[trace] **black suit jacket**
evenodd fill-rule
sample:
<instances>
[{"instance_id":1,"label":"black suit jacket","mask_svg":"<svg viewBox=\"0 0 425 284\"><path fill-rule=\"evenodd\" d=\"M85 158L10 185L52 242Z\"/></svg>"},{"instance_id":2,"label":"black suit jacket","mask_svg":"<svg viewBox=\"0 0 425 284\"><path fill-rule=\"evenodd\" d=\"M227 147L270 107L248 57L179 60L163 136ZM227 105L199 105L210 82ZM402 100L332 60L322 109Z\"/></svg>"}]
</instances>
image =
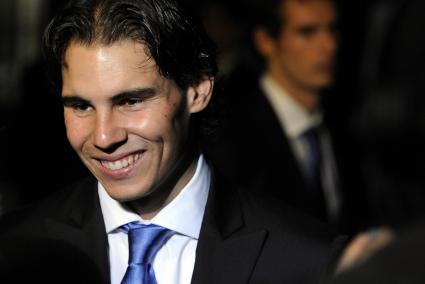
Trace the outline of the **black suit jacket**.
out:
<instances>
[{"instance_id":1,"label":"black suit jacket","mask_svg":"<svg viewBox=\"0 0 425 284\"><path fill-rule=\"evenodd\" d=\"M321 283L332 269L333 264L344 244L345 237L336 238L325 226L280 205L276 206L270 202L249 195L220 178L215 178L210 191L197 248L192 283L206 284L211 283L229 284L246 283ZM48 247L47 252L58 247L53 254L63 261L69 258L69 251L77 250L73 266L68 268L72 273L62 272L64 268L51 259L46 259L49 266L41 265L41 270L34 269L45 282L49 282L44 274L52 264L62 277L60 283L72 283L76 280L66 282L62 275L72 276L80 283L97 283L90 279L95 279L99 282L109 282L109 263L107 251L107 238L98 197L96 182L93 178L89 178L58 193L23 213L5 217L0 228L9 239L16 240L16 236L27 235L22 240L44 240L40 242ZM21 264L17 258L13 241L0 249L0 255L9 266L3 266L3 273L10 275L10 270L15 268L8 263ZM42 251L41 255L34 257L41 261L52 254ZM66 256L60 256L60 250L64 246L57 246L57 242L66 245ZM35 258L25 254L38 250L25 250L21 253L26 260ZM84 264L82 276L77 272L81 270L80 264ZM92 270L87 271L88 264Z\"/></svg>"},{"instance_id":2,"label":"black suit jacket","mask_svg":"<svg viewBox=\"0 0 425 284\"><path fill-rule=\"evenodd\" d=\"M217 166L220 171L226 176L250 190L266 195L270 195L316 217L325 220L324 207L324 202L319 203L317 197L311 193L300 167L291 148L289 140L281 126L279 120L267 98L259 87L259 78L255 75L245 71L237 73L222 84L221 89L225 97L225 102L228 108L226 117L223 123L223 131L221 137L209 149L210 158Z\"/></svg>"}]
</instances>

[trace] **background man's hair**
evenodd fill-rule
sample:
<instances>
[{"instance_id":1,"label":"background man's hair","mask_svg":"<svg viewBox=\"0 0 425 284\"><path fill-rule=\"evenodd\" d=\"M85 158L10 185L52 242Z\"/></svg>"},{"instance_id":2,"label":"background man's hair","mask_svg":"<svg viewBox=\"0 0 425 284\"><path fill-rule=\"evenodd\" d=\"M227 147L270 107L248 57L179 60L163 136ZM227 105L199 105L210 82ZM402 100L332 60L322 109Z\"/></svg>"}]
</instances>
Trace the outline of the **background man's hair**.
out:
<instances>
[{"instance_id":1,"label":"background man's hair","mask_svg":"<svg viewBox=\"0 0 425 284\"><path fill-rule=\"evenodd\" d=\"M260 27L264 28L268 32L271 37L277 38L282 30L285 24L286 19L285 18L284 5L289 1L293 1L302 3L306 3L318 0L250 0L250 9L251 17L253 20L252 24L253 28ZM334 1L332 0L322 0L325 1Z\"/></svg>"},{"instance_id":2,"label":"background man's hair","mask_svg":"<svg viewBox=\"0 0 425 284\"><path fill-rule=\"evenodd\" d=\"M279 34L283 25L284 21L284 16L282 12L282 5L288 0L251 0L250 5L250 10L252 21L252 28L262 27L272 36L276 38Z\"/></svg>"}]
</instances>

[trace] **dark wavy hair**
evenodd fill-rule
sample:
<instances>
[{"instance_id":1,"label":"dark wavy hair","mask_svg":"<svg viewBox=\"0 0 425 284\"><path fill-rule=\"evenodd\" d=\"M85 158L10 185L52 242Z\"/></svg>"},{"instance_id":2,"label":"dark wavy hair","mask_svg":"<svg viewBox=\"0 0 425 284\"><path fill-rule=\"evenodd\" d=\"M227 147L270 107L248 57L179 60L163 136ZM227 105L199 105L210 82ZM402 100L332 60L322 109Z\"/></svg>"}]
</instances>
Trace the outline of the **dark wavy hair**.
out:
<instances>
[{"instance_id":1,"label":"dark wavy hair","mask_svg":"<svg viewBox=\"0 0 425 284\"><path fill-rule=\"evenodd\" d=\"M291 1L296 1L302 3L307 3L313 0L248 0L250 7L250 16L253 22L252 23L253 27L262 27L268 32L271 37L277 38L282 30L286 22L285 15L284 11L286 2ZM334 0L326 0L334 3Z\"/></svg>"},{"instance_id":2,"label":"dark wavy hair","mask_svg":"<svg viewBox=\"0 0 425 284\"><path fill-rule=\"evenodd\" d=\"M69 44L73 41L88 45L97 44L109 45L120 41L129 39L143 43L147 48L146 53L154 59L162 76L173 81L183 90L195 85L203 78L215 76L217 71L215 46L204 30L199 20L192 16L178 1L172 0L70 0L48 25L43 36L43 49L45 57L49 64L49 74L54 92L60 92L62 86L61 69L64 62L64 57ZM217 123L212 115L214 113L212 104L206 110L195 116L201 124L201 130L206 134L212 133L214 128Z\"/></svg>"}]
</instances>

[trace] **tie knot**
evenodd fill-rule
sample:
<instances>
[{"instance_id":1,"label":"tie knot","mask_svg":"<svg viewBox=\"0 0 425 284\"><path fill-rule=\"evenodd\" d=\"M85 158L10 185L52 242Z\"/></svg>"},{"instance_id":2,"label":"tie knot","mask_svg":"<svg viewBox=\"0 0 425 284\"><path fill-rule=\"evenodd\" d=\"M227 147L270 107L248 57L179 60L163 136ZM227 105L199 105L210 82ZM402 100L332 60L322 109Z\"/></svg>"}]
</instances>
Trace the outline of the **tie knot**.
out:
<instances>
[{"instance_id":1,"label":"tie knot","mask_svg":"<svg viewBox=\"0 0 425 284\"><path fill-rule=\"evenodd\" d=\"M320 174L321 154L321 150L319 134L320 130L319 126L313 126L306 130L302 135L303 138L306 144L306 153L305 158L303 162L304 166L304 173L307 179L307 183L311 186L316 187L317 185Z\"/></svg>"},{"instance_id":2,"label":"tie knot","mask_svg":"<svg viewBox=\"0 0 425 284\"><path fill-rule=\"evenodd\" d=\"M150 264L153 258L162 246L171 236L174 232L170 230L160 226L152 224L148 225L133 222L124 225L120 228L128 234L129 248L129 264Z\"/></svg>"},{"instance_id":3,"label":"tie knot","mask_svg":"<svg viewBox=\"0 0 425 284\"><path fill-rule=\"evenodd\" d=\"M301 136L309 140L317 140L320 130L320 126L312 126L303 132Z\"/></svg>"}]
</instances>

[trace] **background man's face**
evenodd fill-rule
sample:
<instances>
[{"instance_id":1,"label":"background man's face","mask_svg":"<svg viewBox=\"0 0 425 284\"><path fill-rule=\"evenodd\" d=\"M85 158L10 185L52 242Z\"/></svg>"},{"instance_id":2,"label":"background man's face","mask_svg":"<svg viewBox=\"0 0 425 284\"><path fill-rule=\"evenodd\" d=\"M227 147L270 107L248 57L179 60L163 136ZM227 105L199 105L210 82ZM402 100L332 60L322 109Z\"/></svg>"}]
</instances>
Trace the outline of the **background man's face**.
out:
<instances>
[{"instance_id":1,"label":"background man's face","mask_svg":"<svg viewBox=\"0 0 425 284\"><path fill-rule=\"evenodd\" d=\"M145 196L173 170L182 154L182 147L186 140L189 122L189 114L185 98L174 82L161 76L153 59L147 56L143 45L132 41L124 41L107 46L99 45L88 46L72 42L65 53L65 63L62 71L63 85L64 114L68 138L72 146L86 166L103 185L112 198L121 201L130 201Z\"/></svg>"},{"instance_id":2,"label":"background man's face","mask_svg":"<svg viewBox=\"0 0 425 284\"><path fill-rule=\"evenodd\" d=\"M296 86L315 90L327 86L332 82L333 76L334 60L336 49L336 40L333 29L336 20L335 9L331 1L321 0L305 1L287 0L282 8L283 10L285 21L280 33L277 38L273 40L273 52L267 57L269 71L283 77L289 83Z\"/></svg>"}]
</instances>

